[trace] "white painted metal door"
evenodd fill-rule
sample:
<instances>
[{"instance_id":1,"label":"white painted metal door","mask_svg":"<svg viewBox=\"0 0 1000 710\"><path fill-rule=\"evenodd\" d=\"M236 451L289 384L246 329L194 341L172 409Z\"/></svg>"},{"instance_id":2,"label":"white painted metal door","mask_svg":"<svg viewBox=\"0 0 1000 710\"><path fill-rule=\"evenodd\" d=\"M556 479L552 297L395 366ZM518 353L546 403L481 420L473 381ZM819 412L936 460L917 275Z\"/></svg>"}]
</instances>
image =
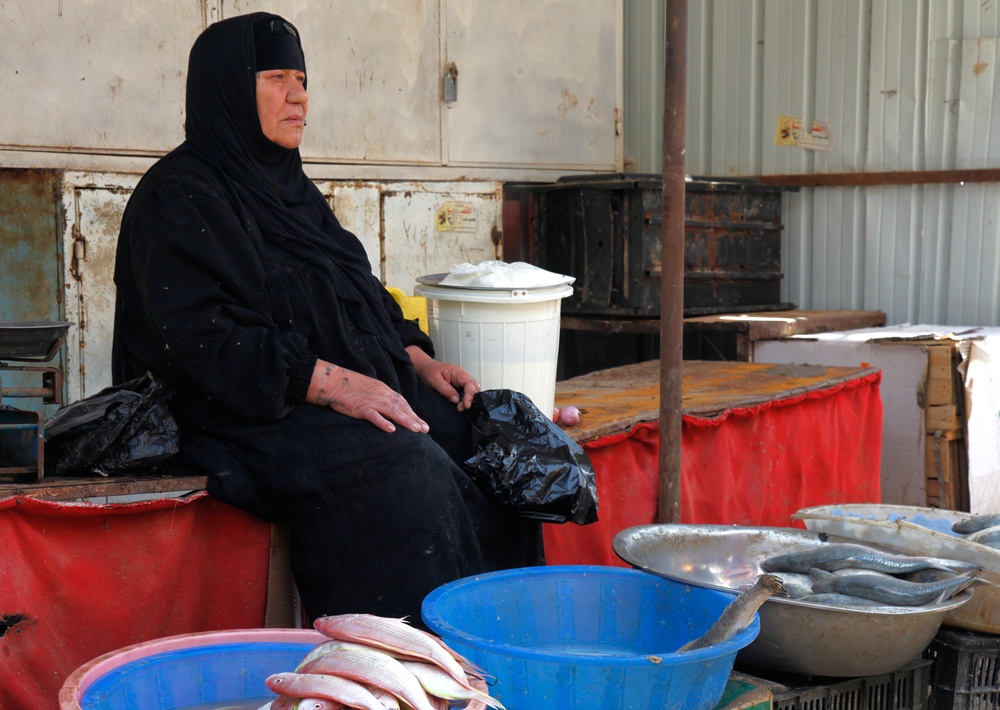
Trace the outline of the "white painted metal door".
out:
<instances>
[{"instance_id":1,"label":"white painted metal door","mask_svg":"<svg viewBox=\"0 0 1000 710\"><path fill-rule=\"evenodd\" d=\"M115 303L115 288L113 279L116 247L121 218L130 193L127 188L77 187L68 189L64 201L67 212L67 229L65 234L66 272L66 318L77 325L70 329L66 347L66 383L69 402L92 396L112 383L111 356Z\"/></svg>"}]
</instances>

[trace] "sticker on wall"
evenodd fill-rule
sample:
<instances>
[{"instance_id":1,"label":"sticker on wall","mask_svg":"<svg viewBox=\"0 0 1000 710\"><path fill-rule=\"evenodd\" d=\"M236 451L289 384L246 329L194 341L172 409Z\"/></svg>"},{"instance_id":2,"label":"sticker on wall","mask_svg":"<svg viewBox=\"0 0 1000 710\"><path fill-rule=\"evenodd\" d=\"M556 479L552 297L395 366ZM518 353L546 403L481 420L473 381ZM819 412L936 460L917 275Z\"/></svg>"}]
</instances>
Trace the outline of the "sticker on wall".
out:
<instances>
[{"instance_id":1,"label":"sticker on wall","mask_svg":"<svg viewBox=\"0 0 1000 710\"><path fill-rule=\"evenodd\" d=\"M813 120L811 130L805 131L803 118L779 115L775 139L775 144L828 152L831 148L830 124L817 120Z\"/></svg>"},{"instance_id":2,"label":"sticker on wall","mask_svg":"<svg viewBox=\"0 0 1000 710\"><path fill-rule=\"evenodd\" d=\"M475 207L472 203L457 201L448 201L438 208L436 216L436 231L443 232L477 232L477 216Z\"/></svg>"}]
</instances>

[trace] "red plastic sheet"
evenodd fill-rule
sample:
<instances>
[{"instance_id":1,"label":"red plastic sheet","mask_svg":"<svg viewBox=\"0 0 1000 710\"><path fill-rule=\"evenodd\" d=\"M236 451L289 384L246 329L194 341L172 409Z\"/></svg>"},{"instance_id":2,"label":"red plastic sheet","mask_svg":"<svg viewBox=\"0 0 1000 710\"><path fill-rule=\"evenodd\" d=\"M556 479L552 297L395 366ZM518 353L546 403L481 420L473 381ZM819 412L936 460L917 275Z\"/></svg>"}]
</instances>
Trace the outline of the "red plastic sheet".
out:
<instances>
[{"instance_id":1,"label":"red plastic sheet","mask_svg":"<svg viewBox=\"0 0 1000 710\"><path fill-rule=\"evenodd\" d=\"M684 416L682 427L681 472L681 523L791 527L801 525L789 517L803 507L830 504L881 502L880 471L882 406L878 386L882 373L875 373L817 390L747 408L733 408L714 418ZM546 525L544 530L547 564L590 564L628 566L613 552L613 535L629 527L656 522L658 485L659 431L656 423L643 423L626 433L607 436L583 445L595 468L599 506L599 521L588 526Z\"/></svg>"},{"instance_id":2,"label":"red plastic sheet","mask_svg":"<svg viewBox=\"0 0 1000 710\"><path fill-rule=\"evenodd\" d=\"M57 693L67 676L83 663L103 654L134 643L181 633L264 626L270 539L270 525L201 493L186 498L111 505L48 502L22 497L0 499L0 703L2 710L58 708Z\"/></svg>"}]
</instances>

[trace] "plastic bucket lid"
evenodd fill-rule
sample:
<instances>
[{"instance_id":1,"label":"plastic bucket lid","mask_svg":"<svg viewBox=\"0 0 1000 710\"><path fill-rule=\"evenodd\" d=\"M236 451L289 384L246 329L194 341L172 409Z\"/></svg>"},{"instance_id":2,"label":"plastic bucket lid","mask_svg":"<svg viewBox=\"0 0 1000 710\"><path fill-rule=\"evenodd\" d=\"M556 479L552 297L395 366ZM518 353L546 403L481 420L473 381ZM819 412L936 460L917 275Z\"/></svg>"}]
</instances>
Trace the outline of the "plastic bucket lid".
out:
<instances>
[{"instance_id":1,"label":"plastic bucket lid","mask_svg":"<svg viewBox=\"0 0 1000 710\"><path fill-rule=\"evenodd\" d=\"M568 297L573 293L573 286L566 284L536 288L505 288L501 289L456 287L437 285L418 284L414 289L415 295L447 301L458 301L480 303L512 304L519 303L531 303L561 299Z\"/></svg>"}]
</instances>

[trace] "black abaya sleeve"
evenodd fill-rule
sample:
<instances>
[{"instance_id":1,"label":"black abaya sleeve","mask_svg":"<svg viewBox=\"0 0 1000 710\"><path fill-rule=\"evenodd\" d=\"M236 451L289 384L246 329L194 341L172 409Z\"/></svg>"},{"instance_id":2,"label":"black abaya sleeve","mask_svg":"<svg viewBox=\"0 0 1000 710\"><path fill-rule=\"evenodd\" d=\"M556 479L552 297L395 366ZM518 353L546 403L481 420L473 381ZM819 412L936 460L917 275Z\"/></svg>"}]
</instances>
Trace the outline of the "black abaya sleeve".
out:
<instances>
[{"instance_id":1,"label":"black abaya sleeve","mask_svg":"<svg viewBox=\"0 0 1000 710\"><path fill-rule=\"evenodd\" d=\"M159 357L174 379L181 379L185 388L192 386L216 406L248 419L267 420L283 417L304 398L317 356L311 350L305 336L278 325L272 315L267 282L269 264L264 265L259 241L231 205L207 185L185 179L184 183L164 181L136 196L123 221L116 278L120 302L143 326L144 333L123 333L124 347L148 351L160 349Z\"/></svg>"}]
</instances>

